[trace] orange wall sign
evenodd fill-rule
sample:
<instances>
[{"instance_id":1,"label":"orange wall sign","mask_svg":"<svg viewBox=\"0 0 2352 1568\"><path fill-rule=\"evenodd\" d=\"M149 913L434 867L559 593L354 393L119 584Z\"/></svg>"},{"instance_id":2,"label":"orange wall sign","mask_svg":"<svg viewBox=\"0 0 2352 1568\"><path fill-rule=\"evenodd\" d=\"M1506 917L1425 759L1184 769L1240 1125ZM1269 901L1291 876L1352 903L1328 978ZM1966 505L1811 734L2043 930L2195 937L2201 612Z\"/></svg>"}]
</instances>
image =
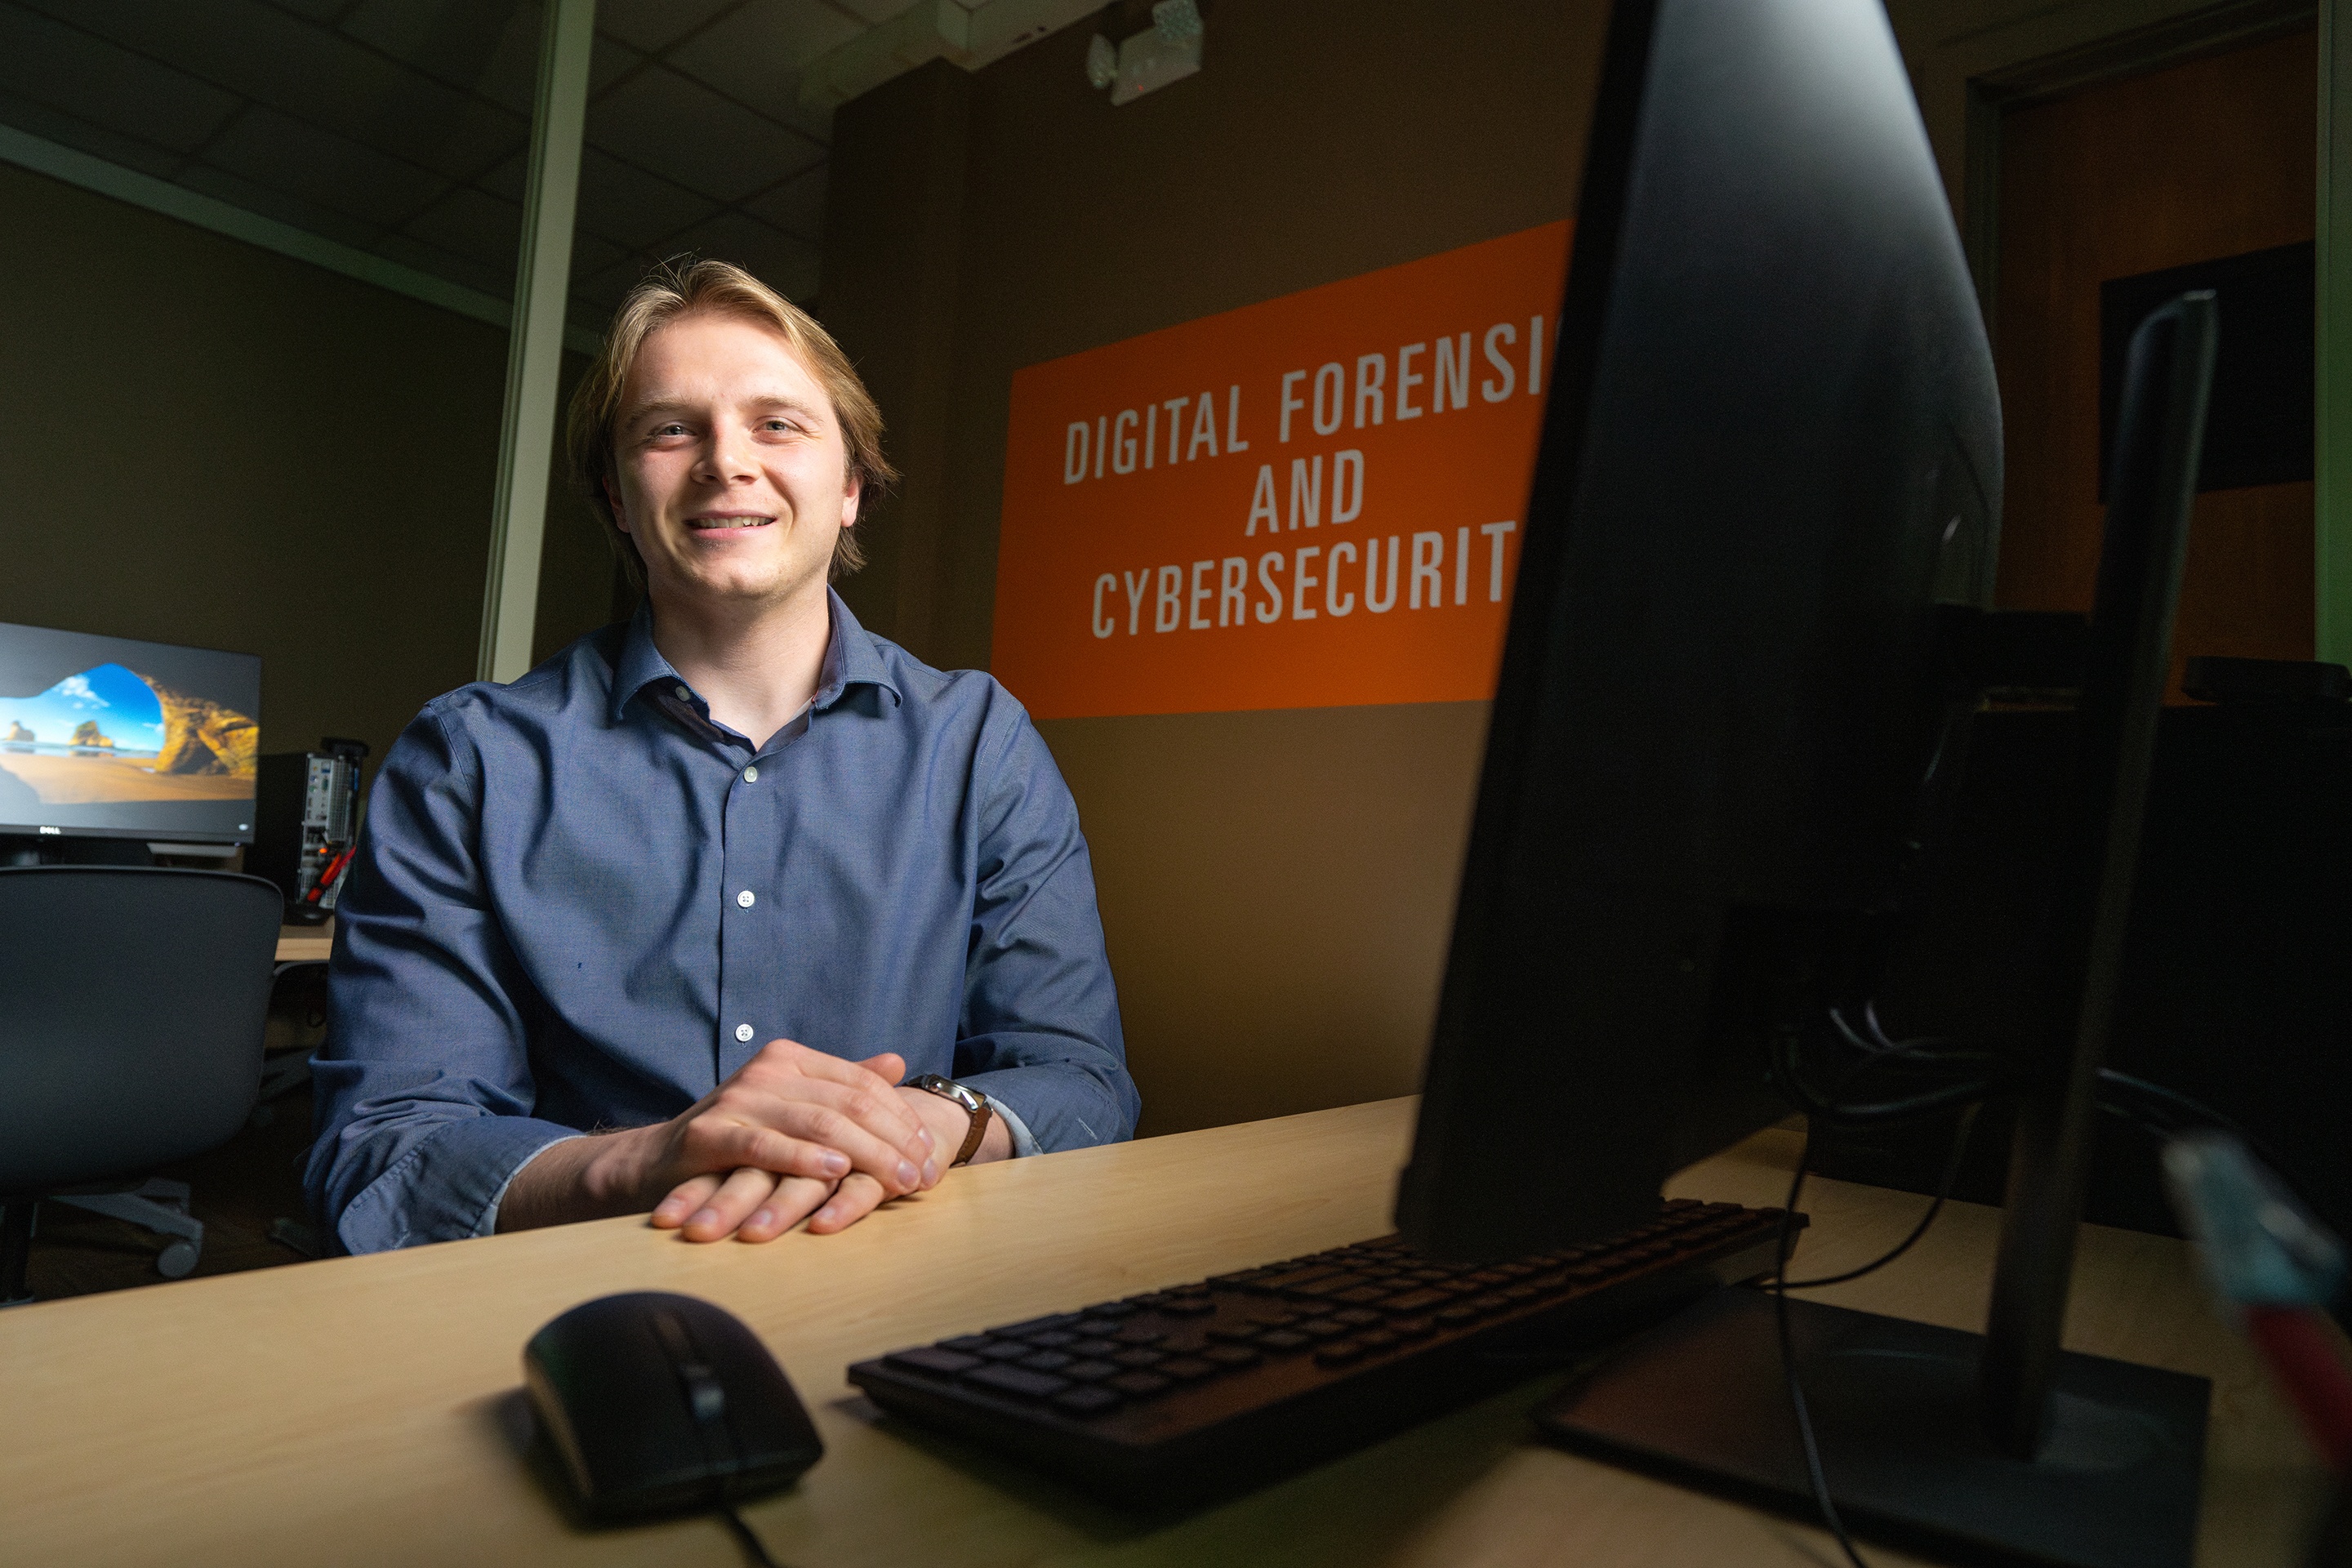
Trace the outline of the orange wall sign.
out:
<instances>
[{"instance_id":1,"label":"orange wall sign","mask_svg":"<svg viewBox=\"0 0 2352 1568\"><path fill-rule=\"evenodd\" d=\"M1187 323L1019 371L1013 382L995 605L993 672L1040 718L1444 701L1491 697L1539 434L1569 248L1569 225L1558 223Z\"/></svg>"}]
</instances>

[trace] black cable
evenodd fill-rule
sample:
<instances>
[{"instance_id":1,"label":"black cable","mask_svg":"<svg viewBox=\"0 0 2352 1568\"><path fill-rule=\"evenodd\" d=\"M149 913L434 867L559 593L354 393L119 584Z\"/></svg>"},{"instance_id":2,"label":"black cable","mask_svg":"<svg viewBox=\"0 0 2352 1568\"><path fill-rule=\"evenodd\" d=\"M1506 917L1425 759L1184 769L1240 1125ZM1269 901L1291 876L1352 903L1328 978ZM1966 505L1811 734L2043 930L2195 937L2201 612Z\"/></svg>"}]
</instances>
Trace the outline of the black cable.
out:
<instances>
[{"instance_id":1,"label":"black cable","mask_svg":"<svg viewBox=\"0 0 2352 1568\"><path fill-rule=\"evenodd\" d=\"M736 1539L751 1568L781 1568L767 1552L763 1544L734 1509L730 1507L720 1510L719 1517Z\"/></svg>"},{"instance_id":2,"label":"black cable","mask_svg":"<svg viewBox=\"0 0 2352 1568\"><path fill-rule=\"evenodd\" d=\"M1947 1086L1903 1100L1860 1104L1842 1103L1813 1089L1803 1079L1799 1060L1799 1040L1795 1031L1783 1031L1777 1037L1775 1068L1782 1088L1808 1117L1832 1126L1860 1127L1921 1119L1934 1113L1981 1101L2005 1091L2011 1085L2001 1078L1982 1078ZM1864 1068L1892 1064L1936 1067L1948 1063L1993 1061L1986 1053L1941 1051L1931 1048L1936 1043L1924 1041L1879 1048L1864 1046L1864 1060L1849 1069L1848 1079Z\"/></svg>"},{"instance_id":3,"label":"black cable","mask_svg":"<svg viewBox=\"0 0 2352 1568\"><path fill-rule=\"evenodd\" d=\"M1964 1163L1964 1157L1979 1108L1972 1104L1964 1110L1939 1183L1930 1205L1909 1234L1892 1249L1866 1264L1836 1275L1801 1280L1786 1280L1784 1268L1776 1287L1780 1290L1817 1289L1843 1283L1864 1277L1898 1259L1926 1235L1947 1201Z\"/></svg>"},{"instance_id":4,"label":"black cable","mask_svg":"<svg viewBox=\"0 0 2352 1568\"><path fill-rule=\"evenodd\" d=\"M1853 1568L1868 1568L1857 1552L1831 1496L1797 1365L1788 1310L1787 1264L1794 1243L1794 1221L1810 1158L1811 1134L1809 1131L1795 1169L1781 1219L1780 1242L1776 1251L1775 1288L1771 1293L1784 1380L1797 1423L1811 1489L1822 1516Z\"/></svg>"}]
</instances>

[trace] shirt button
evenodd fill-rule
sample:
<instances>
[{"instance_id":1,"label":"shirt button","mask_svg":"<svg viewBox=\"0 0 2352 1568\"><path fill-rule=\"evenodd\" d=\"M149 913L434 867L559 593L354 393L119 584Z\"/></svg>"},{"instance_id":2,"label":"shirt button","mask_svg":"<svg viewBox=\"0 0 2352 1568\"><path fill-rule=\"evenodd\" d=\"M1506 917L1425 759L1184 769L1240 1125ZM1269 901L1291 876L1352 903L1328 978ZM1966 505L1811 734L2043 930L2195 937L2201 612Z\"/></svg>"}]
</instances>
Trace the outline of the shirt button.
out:
<instances>
[{"instance_id":1,"label":"shirt button","mask_svg":"<svg viewBox=\"0 0 2352 1568\"><path fill-rule=\"evenodd\" d=\"M745 767L741 775L745 783L755 783L760 775L756 765Z\"/></svg>"},{"instance_id":2,"label":"shirt button","mask_svg":"<svg viewBox=\"0 0 2352 1568\"><path fill-rule=\"evenodd\" d=\"M753 906L756 900L754 892L747 889L739 892L737 896L737 901L740 907L748 909Z\"/></svg>"},{"instance_id":3,"label":"shirt button","mask_svg":"<svg viewBox=\"0 0 2352 1568\"><path fill-rule=\"evenodd\" d=\"M675 688L675 694L679 700L686 701L690 700L691 694L688 689L682 684Z\"/></svg>"},{"instance_id":4,"label":"shirt button","mask_svg":"<svg viewBox=\"0 0 2352 1568\"><path fill-rule=\"evenodd\" d=\"M751 1041L754 1033L753 1026L747 1023L738 1025L734 1032L738 1042L747 1043Z\"/></svg>"}]
</instances>

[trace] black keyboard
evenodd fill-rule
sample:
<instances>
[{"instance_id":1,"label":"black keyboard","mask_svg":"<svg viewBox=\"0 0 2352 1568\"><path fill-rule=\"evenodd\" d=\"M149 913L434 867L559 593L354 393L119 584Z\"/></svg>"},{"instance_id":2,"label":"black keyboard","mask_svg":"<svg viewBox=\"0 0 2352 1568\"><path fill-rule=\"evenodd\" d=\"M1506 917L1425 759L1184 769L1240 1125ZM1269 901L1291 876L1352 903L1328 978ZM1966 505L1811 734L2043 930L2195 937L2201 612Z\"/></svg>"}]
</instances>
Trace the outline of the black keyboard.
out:
<instances>
[{"instance_id":1,"label":"black keyboard","mask_svg":"<svg viewBox=\"0 0 2352 1568\"><path fill-rule=\"evenodd\" d=\"M886 1411L970 1437L1068 1479L1091 1495L1148 1510L1185 1506L1249 1488L1386 1436L1636 1331L1714 1289L1770 1270L1782 1211L1675 1201L1654 1223L1600 1243L1482 1267L1425 1260L1394 1236L908 1349L851 1366L847 1377Z\"/></svg>"}]
</instances>

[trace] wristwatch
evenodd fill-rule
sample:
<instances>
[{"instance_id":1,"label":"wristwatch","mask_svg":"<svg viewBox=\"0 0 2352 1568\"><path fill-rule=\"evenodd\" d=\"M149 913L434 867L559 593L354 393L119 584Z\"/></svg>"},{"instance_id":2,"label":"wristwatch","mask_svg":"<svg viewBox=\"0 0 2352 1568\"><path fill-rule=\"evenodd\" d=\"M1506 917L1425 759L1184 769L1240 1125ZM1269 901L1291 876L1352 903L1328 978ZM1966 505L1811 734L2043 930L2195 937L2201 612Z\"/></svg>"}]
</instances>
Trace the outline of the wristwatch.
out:
<instances>
[{"instance_id":1,"label":"wristwatch","mask_svg":"<svg viewBox=\"0 0 2352 1568\"><path fill-rule=\"evenodd\" d=\"M923 1074L908 1080L908 1087L923 1090L950 1100L963 1108L970 1116L969 1129L961 1146L950 1166L960 1165L971 1160L982 1145L992 1114L991 1103L976 1091L939 1074Z\"/></svg>"}]
</instances>

